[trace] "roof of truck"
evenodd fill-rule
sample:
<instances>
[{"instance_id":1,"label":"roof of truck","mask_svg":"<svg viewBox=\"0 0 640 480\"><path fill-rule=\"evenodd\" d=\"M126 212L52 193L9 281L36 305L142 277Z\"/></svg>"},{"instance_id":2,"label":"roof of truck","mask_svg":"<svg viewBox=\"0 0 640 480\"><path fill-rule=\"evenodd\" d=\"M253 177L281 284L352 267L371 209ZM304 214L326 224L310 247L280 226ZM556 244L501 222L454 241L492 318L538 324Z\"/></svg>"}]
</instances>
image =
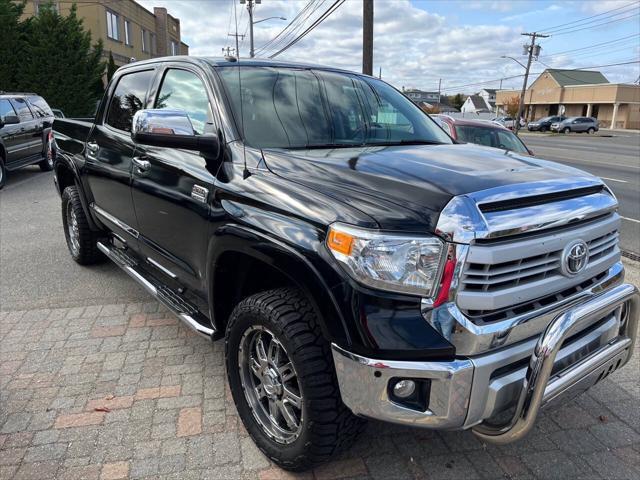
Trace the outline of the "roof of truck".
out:
<instances>
[{"instance_id":1,"label":"roof of truck","mask_svg":"<svg viewBox=\"0 0 640 480\"><path fill-rule=\"evenodd\" d=\"M201 65L205 64L216 67L251 66L276 67L283 67L309 69L311 68L348 73L355 73L361 75L360 73L351 71L344 69L324 65L296 62L281 60L254 58L242 58L238 61L222 57L190 56L169 56L165 57L160 57L147 60L137 61L126 65L120 68L125 68L132 67L144 64L152 64L162 62L184 62Z\"/></svg>"}]
</instances>

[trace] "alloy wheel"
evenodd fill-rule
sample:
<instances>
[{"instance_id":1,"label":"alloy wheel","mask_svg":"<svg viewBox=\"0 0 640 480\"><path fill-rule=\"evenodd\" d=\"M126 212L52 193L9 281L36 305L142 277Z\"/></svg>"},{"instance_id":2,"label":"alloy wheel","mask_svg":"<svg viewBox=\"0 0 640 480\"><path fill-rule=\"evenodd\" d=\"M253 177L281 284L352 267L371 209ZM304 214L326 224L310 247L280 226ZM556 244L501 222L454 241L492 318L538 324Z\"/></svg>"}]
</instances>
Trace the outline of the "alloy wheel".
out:
<instances>
[{"instance_id":1,"label":"alloy wheel","mask_svg":"<svg viewBox=\"0 0 640 480\"><path fill-rule=\"evenodd\" d=\"M258 424L271 439L281 444L289 444L296 440L302 431L303 419L303 399L296 371L285 348L271 331L261 326L252 326L246 330L241 339L238 354L238 362L241 383L247 401Z\"/></svg>"},{"instance_id":2,"label":"alloy wheel","mask_svg":"<svg viewBox=\"0 0 640 480\"><path fill-rule=\"evenodd\" d=\"M76 256L79 254L80 248L80 244L79 239L80 235L77 217L72 205L71 202L67 202L66 212L67 226L69 237L69 245L73 255Z\"/></svg>"}]
</instances>

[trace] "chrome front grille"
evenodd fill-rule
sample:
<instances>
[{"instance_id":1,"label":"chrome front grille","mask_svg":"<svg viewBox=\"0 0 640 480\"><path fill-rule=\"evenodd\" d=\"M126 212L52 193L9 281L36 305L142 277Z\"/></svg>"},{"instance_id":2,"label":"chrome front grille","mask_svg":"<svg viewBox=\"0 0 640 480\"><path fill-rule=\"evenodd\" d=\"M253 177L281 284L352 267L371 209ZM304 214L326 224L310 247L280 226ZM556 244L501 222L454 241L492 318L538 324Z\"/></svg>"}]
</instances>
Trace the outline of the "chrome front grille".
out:
<instances>
[{"instance_id":1,"label":"chrome front grille","mask_svg":"<svg viewBox=\"0 0 640 480\"><path fill-rule=\"evenodd\" d=\"M467 264L464 273L464 283L467 290L474 290L486 292L491 292L513 287L526 285L560 273L560 263L563 249L560 249L538 255L530 256L517 260L492 264ZM589 254L589 265L601 258L612 253L616 247L619 235L617 229L606 234L587 242Z\"/></svg>"},{"instance_id":2,"label":"chrome front grille","mask_svg":"<svg viewBox=\"0 0 640 480\"><path fill-rule=\"evenodd\" d=\"M527 238L471 245L462 273L456 301L461 309L472 315L485 314L511 308L564 291L570 288L584 283L604 272L620 259L618 244L619 216L614 212L595 221L546 234L540 234ZM577 239L582 239L588 244L589 260L585 269L578 275L571 277L564 276L561 271L562 253L567 244Z\"/></svg>"}]
</instances>

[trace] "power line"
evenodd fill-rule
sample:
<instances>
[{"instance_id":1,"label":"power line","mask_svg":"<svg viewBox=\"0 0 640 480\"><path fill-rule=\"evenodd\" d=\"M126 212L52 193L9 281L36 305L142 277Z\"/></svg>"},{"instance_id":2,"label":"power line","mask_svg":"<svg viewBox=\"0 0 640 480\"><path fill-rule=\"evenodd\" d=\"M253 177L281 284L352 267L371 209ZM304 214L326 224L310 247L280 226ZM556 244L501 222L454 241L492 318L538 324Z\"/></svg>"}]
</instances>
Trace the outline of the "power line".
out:
<instances>
[{"instance_id":1,"label":"power line","mask_svg":"<svg viewBox=\"0 0 640 480\"><path fill-rule=\"evenodd\" d=\"M554 32L553 35L554 37L569 34L580 31L588 29L593 29L598 28L602 26L626 20L633 17L637 17L640 13L640 12L636 12L636 13L617 19L612 20L594 25L590 25L566 31L560 31L560 33Z\"/></svg>"},{"instance_id":2,"label":"power line","mask_svg":"<svg viewBox=\"0 0 640 480\"><path fill-rule=\"evenodd\" d=\"M544 56L547 57L564 54L578 51L587 50L591 49L591 48L610 44L619 42L623 40L629 39L633 37L637 37L640 39L640 34L633 34L605 42L594 44L579 48L568 50L557 52L552 52Z\"/></svg>"},{"instance_id":3,"label":"power line","mask_svg":"<svg viewBox=\"0 0 640 480\"><path fill-rule=\"evenodd\" d=\"M269 56L269 58L274 58L282 53L291 47L304 38L304 37L325 20L341 6L344 4L345 0L336 0L317 20L313 23L301 34L284 47L275 53Z\"/></svg>"},{"instance_id":4,"label":"power line","mask_svg":"<svg viewBox=\"0 0 640 480\"><path fill-rule=\"evenodd\" d=\"M520 74L518 75L498 78L485 81L461 85L456 85L448 87L445 87L441 90L448 91L473 86L485 85L489 83L499 82L501 80L508 80L523 77L525 74ZM589 66L571 69L560 69L552 67L548 67L554 70L577 71L594 68L599 68L632 64L636 64L640 63L639 59L638 60L624 62L600 65ZM539 72L531 73L531 75L539 75L545 72Z\"/></svg>"},{"instance_id":5,"label":"power line","mask_svg":"<svg viewBox=\"0 0 640 480\"><path fill-rule=\"evenodd\" d=\"M613 53L625 51L630 53L633 48L632 46L622 46L622 47L611 49L607 49L606 51L592 52L582 52L578 54L572 55L570 59L572 60L578 57L580 61L585 60L583 59L601 56L606 53L607 55ZM554 56L545 56L545 59L557 60L560 55Z\"/></svg>"},{"instance_id":6,"label":"power line","mask_svg":"<svg viewBox=\"0 0 640 480\"><path fill-rule=\"evenodd\" d=\"M267 49L271 48L275 50L286 44L297 35L309 18L324 4L326 0L316 1L318 0L310 0L289 24L271 40L258 49L260 53L264 53Z\"/></svg>"},{"instance_id":7,"label":"power line","mask_svg":"<svg viewBox=\"0 0 640 480\"><path fill-rule=\"evenodd\" d=\"M568 25L573 25L577 23L580 23L584 21L603 16L615 11L621 10L640 3L636 1L626 5L611 9L601 13L570 22L568 22L550 27L546 28L539 29L539 31L543 31L551 34L553 30L563 29L559 27L564 27Z\"/></svg>"}]
</instances>

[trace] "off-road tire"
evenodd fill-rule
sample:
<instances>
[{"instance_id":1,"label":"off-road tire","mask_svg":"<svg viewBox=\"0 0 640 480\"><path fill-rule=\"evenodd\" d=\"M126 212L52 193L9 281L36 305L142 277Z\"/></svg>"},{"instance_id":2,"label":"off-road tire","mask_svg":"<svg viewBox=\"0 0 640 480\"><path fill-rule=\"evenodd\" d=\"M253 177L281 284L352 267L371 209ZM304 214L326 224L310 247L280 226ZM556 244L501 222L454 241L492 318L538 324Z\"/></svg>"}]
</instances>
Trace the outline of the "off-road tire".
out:
<instances>
[{"instance_id":1,"label":"off-road tire","mask_svg":"<svg viewBox=\"0 0 640 480\"><path fill-rule=\"evenodd\" d=\"M81 203L78 190L76 186L69 186L63 191L62 198L62 218L66 242L70 253L75 262L81 265L90 265L104 261L105 257L97 247L97 242L101 236L98 233L91 230L84 210ZM77 224L78 233L77 237L78 243L78 247L75 251L72 247L67 214L67 208L71 210L75 216Z\"/></svg>"},{"instance_id":2,"label":"off-road tire","mask_svg":"<svg viewBox=\"0 0 640 480\"><path fill-rule=\"evenodd\" d=\"M365 421L355 416L342 402L329 344L322 335L317 316L309 302L299 290L292 288L282 288L255 294L241 301L232 312L226 328L225 347L227 374L236 406L246 429L262 452L282 468L294 471L307 470L327 460L340 451L349 448L364 428ZM242 337L247 330L256 326L263 326L273 333L286 350L296 370L302 398L303 412L302 428L298 437L289 444L279 443L269 437L261 425L256 421L243 390L238 355Z\"/></svg>"},{"instance_id":3,"label":"off-road tire","mask_svg":"<svg viewBox=\"0 0 640 480\"><path fill-rule=\"evenodd\" d=\"M569 127L565 127L562 131L563 132L561 133L568 134L572 131L571 130Z\"/></svg>"}]
</instances>

